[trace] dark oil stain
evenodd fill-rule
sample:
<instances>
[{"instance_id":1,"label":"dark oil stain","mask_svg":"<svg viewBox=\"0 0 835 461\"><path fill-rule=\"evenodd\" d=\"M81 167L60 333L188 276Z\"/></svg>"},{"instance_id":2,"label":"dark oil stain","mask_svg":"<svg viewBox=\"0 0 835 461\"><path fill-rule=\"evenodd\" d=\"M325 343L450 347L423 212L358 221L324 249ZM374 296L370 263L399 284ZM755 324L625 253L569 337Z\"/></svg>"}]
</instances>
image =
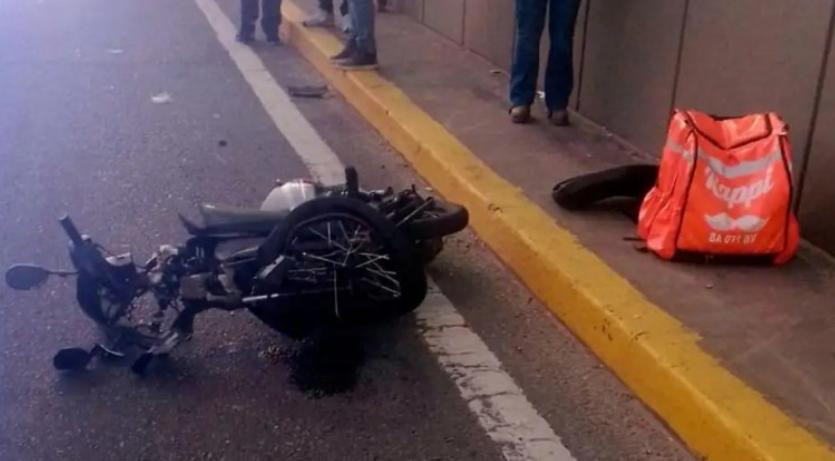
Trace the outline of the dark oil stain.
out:
<instances>
[{"instance_id":1,"label":"dark oil stain","mask_svg":"<svg viewBox=\"0 0 835 461\"><path fill-rule=\"evenodd\" d=\"M314 398L320 398L350 391L356 386L360 371L366 360L365 339L362 335L334 332L330 332L305 340L298 347L282 355L282 361L290 367L290 381L296 388Z\"/></svg>"}]
</instances>

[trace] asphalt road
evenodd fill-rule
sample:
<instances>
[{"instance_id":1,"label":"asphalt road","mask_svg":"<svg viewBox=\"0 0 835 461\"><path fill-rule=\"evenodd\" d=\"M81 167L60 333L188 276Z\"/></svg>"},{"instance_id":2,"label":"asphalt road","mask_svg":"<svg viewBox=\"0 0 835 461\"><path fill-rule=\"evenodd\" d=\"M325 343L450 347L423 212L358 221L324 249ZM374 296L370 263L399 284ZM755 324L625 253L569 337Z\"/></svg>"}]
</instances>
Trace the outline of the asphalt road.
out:
<instances>
[{"instance_id":1,"label":"asphalt road","mask_svg":"<svg viewBox=\"0 0 835 461\"><path fill-rule=\"evenodd\" d=\"M308 175L303 163L280 133L192 0L0 0L0 266L27 260L55 267L67 266L66 243L55 218L68 211L83 230L116 251L128 248L142 258L160 243L181 241L185 235L175 215L203 201L256 207L275 179ZM72 285L54 281L38 292L13 292L0 287L0 460L183 460L187 459L376 460L504 460L500 447L489 437L423 340L412 316L382 327L301 344L278 336L245 312L208 314L197 321L195 338L140 380L119 364L96 364L86 373L63 375L51 369L51 355L61 347L92 345L97 337L94 326L75 307ZM464 233L450 240L447 250L428 271L568 449L579 460L687 460L693 457L640 402L525 290L471 234ZM297 106L344 163L357 165L367 186L422 184L406 164L335 94L325 99L297 99ZM253 46L280 86L322 84L320 77L291 49L269 47L261 41ZM218 2L233 20L237 17L235 0Z\"/></svg>"}]
</instances>

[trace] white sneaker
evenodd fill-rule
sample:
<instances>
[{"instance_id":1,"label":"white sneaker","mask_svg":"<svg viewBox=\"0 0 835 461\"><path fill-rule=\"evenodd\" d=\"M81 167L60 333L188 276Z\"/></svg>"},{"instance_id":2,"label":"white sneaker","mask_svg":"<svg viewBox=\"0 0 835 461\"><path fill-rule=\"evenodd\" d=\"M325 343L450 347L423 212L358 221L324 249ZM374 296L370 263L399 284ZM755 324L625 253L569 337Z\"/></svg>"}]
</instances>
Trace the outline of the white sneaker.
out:
<instances>
[{"instance_id":1,"label":"white sneaker","mask_svg":"<svg viewBox=\"0 0 835 461\"><path fill-rule=\"evenodd\" d=\"M305 27L332 27L334 24L334 18L332 14L324 12L320 10L316 14L302 22Z\"/></svg>"}]
</instances>

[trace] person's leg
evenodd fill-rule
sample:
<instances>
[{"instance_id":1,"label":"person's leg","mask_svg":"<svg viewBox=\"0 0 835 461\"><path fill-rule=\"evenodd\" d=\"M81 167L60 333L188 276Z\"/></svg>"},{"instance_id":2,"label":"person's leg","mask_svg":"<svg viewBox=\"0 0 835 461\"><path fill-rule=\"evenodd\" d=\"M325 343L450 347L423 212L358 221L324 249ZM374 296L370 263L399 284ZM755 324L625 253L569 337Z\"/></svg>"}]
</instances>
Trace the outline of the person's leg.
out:
<instances>
[{"instance_id":1,"label":"person's leg","mask_svg":"<svg viewBox=\"0 0 835 461\"><path fill-rule=\"evenodd\" d=\"M549 21L550 47L545 78L545 85L546 103L548 110L554 114L554 122L561 125L567 123L567 119L565 111L573 86L573 41L576 21L581 0L550 0L549 13Z\"/></svg>"},{"instance_id":2,"label":"person's leg","mask_svg":"<svg viewBox=\"0 0 835 461\"><path fill-rule=\"evenodd\" d=\"M352 41L356 44L358 44L358 39L357 35L359 31L359 29L356 23L358 16L355 12L355 4L358 0L346 0L345 3L348 7L349 12L347 16L348 20L349 28L349 34Z\"/></svg>"},{"instance_id":3,"label":"person's leg","mask_svg":"<svg viewBox=\"0 0 835 461\"><path fill-rule=\"evenodd\" d=\"M357 51L357 38L355 34L357 29L353 26L354 19L354 15L346 15L348 11L348 5L351 0L342 0L340 10L343 15L343 19L347 19L349 24L347 28L343 26L343 30L346 32L347 40L343 49L341 52L331 58L335 63L340 64L344 61L348 61L352 59Z\"/></svg>"},{"instance_id":4,"label":"person's leg","mask_svg":"<svg viewBox=\"0 0 835 461\"><path fill-rule=\"evenodd\" d=\"M330 59L335 62L338 63L344 60L351 59L356 53L357 48L354 36L349 36L342 50L338 54L331 57Z\"/></svg>"},{"instance_id":5,"label":"person's leg","mask_svg":"<svg viewBox=\"0 0 835 461\"><path fill-rule=\"evenodd\" d=\"M346 69L368 69L377 67L377 63L376 46L374 34L375 9L373 0L350 0L350 4L352 27L349 42L353 44L354 48L354 52L344 59L338 59L334 62L338 67Z\"/></svg>"},{"instance_id":6,"label":"person's leg","mask_svg":"<svg viewBox=\"0 0 835 461\"><path fill-rule=\"evenodd\" d=\"M258 16L258 0L241 0L241 22L238 37L239 41L246 42L252 41L255 29L255 22Z\"/></svg>"},{"instance_id":7,"label":"person's leg","mask_svg":"<svg viewBox=\"0 0 835 461\"><path fill-rule=\"evenodd\" d=\"M279 26L281 22L281 16L280 12L281 4L281 0L261 0L262 11L261 20L262 29L269 42L274 43L279 43Z\"/></svg>"},{"instance_id":8,"label":"person's leg","mask_svg":"<svg viewBox=\"0 0 835 461\"><path fill-rule=\"evenodd\" d=\"M350 10L349 4L349 0L342 0L340 7L341 22L340 26L344 34L348 35L352 34L353 27L353 23L352 16Z\"/></svg>"},{"instance_id":9,"label":"person's leg","mask_svg":"<svg viewBox=\"0 0 835 461\"><path fill-rule=\"evenodd\" d=\"M547 4L548 0L515 0L515 32L514 49L510 80L509 97L513 113L513 119L517 122L525 122L529 117L529 107L534 101L539 68L539 45L544 27Z\"/></svg>"},{"instance_id":10,"label":"person's leg","mask_svg":"<svg viewBox=\"0 0 835 461\"><path fill-rule=\"evenodd\" d=\"M329 27L334 24L333 5L333 0L319 0L318 4L319 10L316 14L303 21L303 25L307 27Z\"/></svg>"},{"instance_id":11,"label":"person's leg","mask_svg":"<svg viewBox=\"0 0 835 461\"><path fill-rule=\"evenodd\" d=\"M350 7L354 34L358 48L361 52L370 55L376 55L375 26L375 10L373 0L353 0Z\"/></svg>"},{"instance_id":12,"label":"person's leg","mask_svg":"<svg viewBox=\"0 0 835 461\"><path fill-rule=\"evenodd\" d=\"M355 11L354 4L356 0L343 0L342 6L344 7L343 20L343 32L354 39L356 43L357 30L356 21L357 17L354 13Z\"/></svg>"}]
</instances>

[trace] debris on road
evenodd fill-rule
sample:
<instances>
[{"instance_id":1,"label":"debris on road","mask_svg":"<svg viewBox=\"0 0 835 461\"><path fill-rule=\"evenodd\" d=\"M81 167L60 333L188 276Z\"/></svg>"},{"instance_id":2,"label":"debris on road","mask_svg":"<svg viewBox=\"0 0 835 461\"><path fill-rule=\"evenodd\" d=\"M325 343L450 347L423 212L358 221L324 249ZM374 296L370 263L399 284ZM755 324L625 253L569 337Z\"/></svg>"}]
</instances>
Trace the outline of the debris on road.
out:
<instances>
[{"instance_id":1,"label":"debris on road","mask_svg":"<svg viewBox=\"0 0 835 461\"><path fill-rule=\"evenodd\" d=\"M279 345L270 345L263 351L259 355L260 357L268 360L274 363L276 363L280 361L282 357L286 357L289 353L286 349Z\"/></svg>"},{"instance_id":2,"label":"debris on road","mask_svg":"<svg viewBox=\"0 0 835 461\"><path fill-rule=\"evenodd\" d=\"M292 86L288 87L288 91L290 95L294 97L317 98L323 98L327 93L328 89L326 85L303 85L301 86Z\"/></svg>"},{"instance_id":3,"label":"debris on road","mask_svg":"<svg viewBox=\"0 0 835 461\"><path fill-rule=\"evenodd\" d=\"M151 99L152 103L157 104L165 104L171 102L172 98L170 94L166 92L162 92L160 93L152 96Z\"/></svg>"},{"instance_id":4,"label":"debris on road","mask_svg":"<svg viewBox=\"0 0 835 461\"><path fill-rule=\"evenodd\" d=\"M106 51L110 54L118 55L119 54L123 54L124 52L124 50L120 48L111 48Z\"/></svg>"}]
</instances>

